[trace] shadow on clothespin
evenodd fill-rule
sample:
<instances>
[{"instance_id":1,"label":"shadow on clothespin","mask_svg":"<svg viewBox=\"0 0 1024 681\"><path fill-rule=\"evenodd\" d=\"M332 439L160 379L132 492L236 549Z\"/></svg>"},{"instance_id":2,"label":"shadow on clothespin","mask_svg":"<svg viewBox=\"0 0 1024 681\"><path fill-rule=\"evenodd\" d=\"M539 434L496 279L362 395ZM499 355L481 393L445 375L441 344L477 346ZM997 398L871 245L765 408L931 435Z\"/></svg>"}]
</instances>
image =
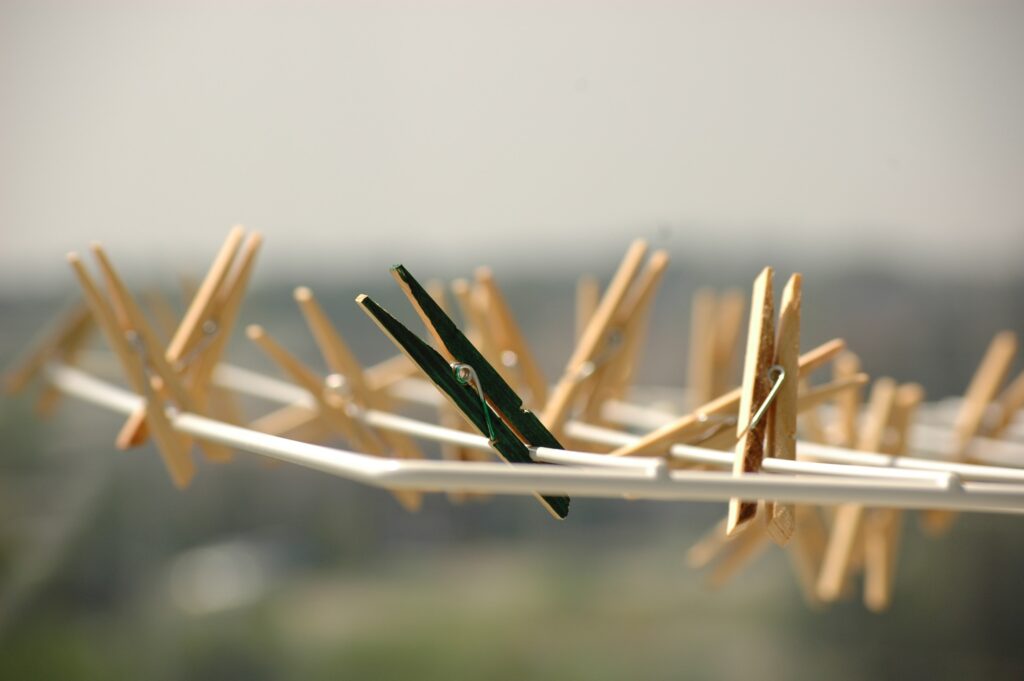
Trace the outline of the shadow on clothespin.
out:
<instances>
[{"instance_id":1,"label":"shadow on clothespin","mask_svg":"<svg viewBox=\"0 0 1024 681\"><path fill-rule=\"evenodd\" d=\"M311 395L314 401L316 417L333 432L339 434L352 446L365 453L377 456L388 456L389 452L384 442L368 427L358 421L350 411L353 406L352 399L337 389L343 384L332 379L341 374L333 374L327 377L319 375L277 342L260 325L249 325L246 330L247 335L287 376ZM338 334L331 328L308 290L300 290L304 315L313 320L310 324L319 345L322 339L326 346L320 346L331 369L335 370L337 362L348 369L350 375L356 376L348 362L355 362ZM414 490L392 490L392 494L407 511L418 511L422 504L422 495ZM352 383L347 382L349 389L354 394ZM363 383L364 397L367 392ZM362 379L361 373L355 380Z\"/></svg>"},{"instance_id":2,"label":"shadow on clothespin","mask_svg":"<svg viewBox=\"0 0 1024 681\"><path fill-rule=\"evenodd\" d=\"M954 442L950 457L953 461L962 462L970 460L970 447L974 437L984 432L984 420L987 412L994 403L1013 363L1018 347L1017 335L1010 331L1003 331L994 336L971 380L965 393L953 427ZM932 536L938 536L948 531L957 515L954 511L928 510L921 513L921 525L925 532ZM1010 401L1014 400L1011 393Z\"/></svg>"},{"instance_id":3,"label":"shadow on clothespin","mask_svg":"<svg viewBox=\"0 0 1024 681\"><path fill-rule=\"evenodd\" d=\"M173 429L167 414L170 400L164 394L173 397L179 407L187 409L191 403L169 365L163 359L155 333L150 328L131 298L123 292L120 283L100 247L93 247L94 252L100 260L108 285L108 291L113 302L105 298L76 253L69 254L68 260L82 288L84 296L95 320L121 363L131 388L144 399L142 411L146 423L153 432L154 440L175 485L180 488L186 487L194 476L195 468L190 453L190 440Z\"/></svg>"},{"instance_id":4,"label":"shadow on clothespin","mask_svg":"<svg viewBox=\"0 0 1024 681\"><path fill-rule=\"evenodd\" d=\"M48 362L56 361L73 366L95 327L90 309L84 301L78 300L69 306L52 321L29 347L28 352L17 359L4 373L4 389L9 395L21 392L39 376ZM61 393L51 385L44 384L36 400L35 409L40 416L49 416L56 407Z\"/></svg>"},{"instance_id":5,"label":"shadow on clothespin","mask_svg":"<svg viewBox=\"0 0 1024 681\"><path fill-rule=\"evenodd\" d=\"M243 228L235 227L230 231L203 280L196 290L183 317L163 354L165 359L185 383L199 413L210 411L223 420L240 424L242 417L232 394L212 385L213 374L226 347L240 310L262 241L260 233L245 234ZM124 446L136 446L146 440L145 419L140 411L130 416L122 428L118 441ZM203 445L204 454L212 461L223 462L231 458L230 448L208 443Z\"/></svg>"},{"instance_id":6,"label":"shadow on clothespin","mask_svg":"<svg viewBox=\"0 0 1024 681\"><path fill-rule=\"evenodd\" d=\"M530 447L562 448L560 443L535 415L522 407L522 400L474 345L468 340L436 302L404 267L398 265L391 269L394 277L434 339L437 349L432 348L395 319L365 294L358 296L356 302L391 340L417 364L435 385L473 425L478 431L487 436L493 447L507 462L543 464L532 459ZM568 513L570 499L564 496L538 495L538 499L553 516L563 519Z\"/></svg>"}]
</instances>

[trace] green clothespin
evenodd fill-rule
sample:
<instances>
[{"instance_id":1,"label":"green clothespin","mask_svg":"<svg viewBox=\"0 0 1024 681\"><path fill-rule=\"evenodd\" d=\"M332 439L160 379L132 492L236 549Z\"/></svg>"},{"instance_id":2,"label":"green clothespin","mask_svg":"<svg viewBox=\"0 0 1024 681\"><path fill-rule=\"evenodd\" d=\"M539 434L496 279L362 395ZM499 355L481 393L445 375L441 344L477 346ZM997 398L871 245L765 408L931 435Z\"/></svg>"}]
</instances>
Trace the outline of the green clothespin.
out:
<instances>
[{"instance_id":1,"label":"green clothespin","mask_svg":"<svg viewBox=\"0 0 1024 681\"><path fill-rule=\"evenodd\" d=\"M394 343L423 370L428 377L482 433L488 437L493 446L506 461L517 463L537 463L530 457L529 446L565 449L534 414L522 408L522 400L405 268L399 265L392 268L392 273L437 342L438 351L429 346L366 295L361 295L355 300ZM537 496L551 513L559 518L567 517L570 499L563 496Z\"/></svg>"}]
</instances>

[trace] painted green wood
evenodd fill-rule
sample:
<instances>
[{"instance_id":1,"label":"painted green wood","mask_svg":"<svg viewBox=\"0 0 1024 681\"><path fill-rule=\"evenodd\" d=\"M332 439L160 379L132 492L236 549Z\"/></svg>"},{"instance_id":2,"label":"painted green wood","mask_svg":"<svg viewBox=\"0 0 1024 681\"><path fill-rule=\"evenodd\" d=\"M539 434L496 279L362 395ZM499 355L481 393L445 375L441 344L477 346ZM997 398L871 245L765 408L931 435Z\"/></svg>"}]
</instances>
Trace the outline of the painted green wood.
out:
<instances>
[{"instance_id":1,"label":"painted green wood","mask_svg":"<svg viewBox=\"0 0 1024 681\"><path fill-rule=\"evenodd\" d=\"M413 303L421 309L445 347L456 360L474 367L483 391L494 409L529 445L565 449L555 437L532 412L524 409L522 399L489 363L427 292L404 266L396 265L392 269L405 287Z\"/></svg>"},{"instance_id":2,"label":"painted green wood","mask_svg":"<svg viewBox=\"0 0 1024 681\"><path fill-rule=\"evenodd\" d=\"M413 333L367 296L361 295L355 300L361 307L408 357L418 365L435 385L449 397L459 410L463 412L480 432L490 438L486 409L491 409L481 401L476 388L459 382L450 364L443 356ZM506 461L517 463L545 464L533 461L526 446L501 418L490 418L490 424L494 431L493 446ZM559 518L566 517L569 510L570 498L563 496L539 496L545 505ZM479 366L473 365L479 378L480 372Z\"/></svg>"}]
</instances>

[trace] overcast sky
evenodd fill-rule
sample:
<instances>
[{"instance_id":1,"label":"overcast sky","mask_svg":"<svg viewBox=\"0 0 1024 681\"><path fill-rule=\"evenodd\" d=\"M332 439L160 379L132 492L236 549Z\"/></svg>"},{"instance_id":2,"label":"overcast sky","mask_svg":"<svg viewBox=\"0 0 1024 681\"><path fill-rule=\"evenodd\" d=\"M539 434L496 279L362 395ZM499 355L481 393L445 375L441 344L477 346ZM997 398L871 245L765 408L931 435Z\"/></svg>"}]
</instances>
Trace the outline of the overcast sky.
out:
<instances>
[{"instance_id":1,"label":"overcast sky","mask_svg":"<svg viewBox=\"0 0 1024 681\"><path fill-rule=\"evenodd\" d=\"M550 265L562 259L620 250L634 235L669 236L676 251L725 259L738 250L797 249L808 259L842 262L867 256L888 264L972 276L1017 274L1024 259L1024 2L575 2L163 2L0 2L0 280L6 286L68 279L63 253L101 239L121 261L169 271L205 263L229 226L237 221L267 233L265 268L352 271L397 261Z\"/></svg>"}]
</instances>

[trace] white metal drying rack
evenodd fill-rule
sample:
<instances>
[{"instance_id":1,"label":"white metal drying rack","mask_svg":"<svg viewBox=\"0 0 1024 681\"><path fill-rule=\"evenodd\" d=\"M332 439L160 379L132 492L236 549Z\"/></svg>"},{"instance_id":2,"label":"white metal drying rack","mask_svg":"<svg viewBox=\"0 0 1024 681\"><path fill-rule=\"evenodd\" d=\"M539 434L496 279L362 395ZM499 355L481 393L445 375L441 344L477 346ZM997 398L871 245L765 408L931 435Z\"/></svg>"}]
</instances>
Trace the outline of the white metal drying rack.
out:
<instances>
[{"instance_id":1,"label":"white metal drying rack","mask_svg":"<svg viewBox=\"0 0 1024 681\"><path fill-rule=\"evenodd\" d=\"M1024 514L1024 445L978 439L970 451L971 459L984 463L962 463L851 450L799 441L796 461L765 458L761 473L737 475L727 472L671 469L667 457L611 457L598 453L532 447L533 459L555 465L396 459L384 458L275 436L201 416L168 409L171 426L180 432L273 459L289 462L376 487L441 492L475 492L505 494L562 494L589 497L727 502L731 497L817 505L852 503L884 508L929 509ZM50 363L44 371L49 382L63 392L122 414L131 414L142 405L143 397L66 364ZM213 379L224 387L279 403L314 408L312 397L300 387L244 368L221 364ZM382 411L354 410L351 415L373 426L420 438L491 451L487 438ZM732 453L676 443L670 450L671 459L731 468ZM566 431L573 438L609 445L624 445L636 436L571 420ZM394 386L396 396L414 402L436 404L441 397L422 381L408 380ZM913 437L927 439L930 447L940 451L948 432L934 426L915 428ZM631 421L621 412L618 421Z\"/></svg>"}]
</instances>

